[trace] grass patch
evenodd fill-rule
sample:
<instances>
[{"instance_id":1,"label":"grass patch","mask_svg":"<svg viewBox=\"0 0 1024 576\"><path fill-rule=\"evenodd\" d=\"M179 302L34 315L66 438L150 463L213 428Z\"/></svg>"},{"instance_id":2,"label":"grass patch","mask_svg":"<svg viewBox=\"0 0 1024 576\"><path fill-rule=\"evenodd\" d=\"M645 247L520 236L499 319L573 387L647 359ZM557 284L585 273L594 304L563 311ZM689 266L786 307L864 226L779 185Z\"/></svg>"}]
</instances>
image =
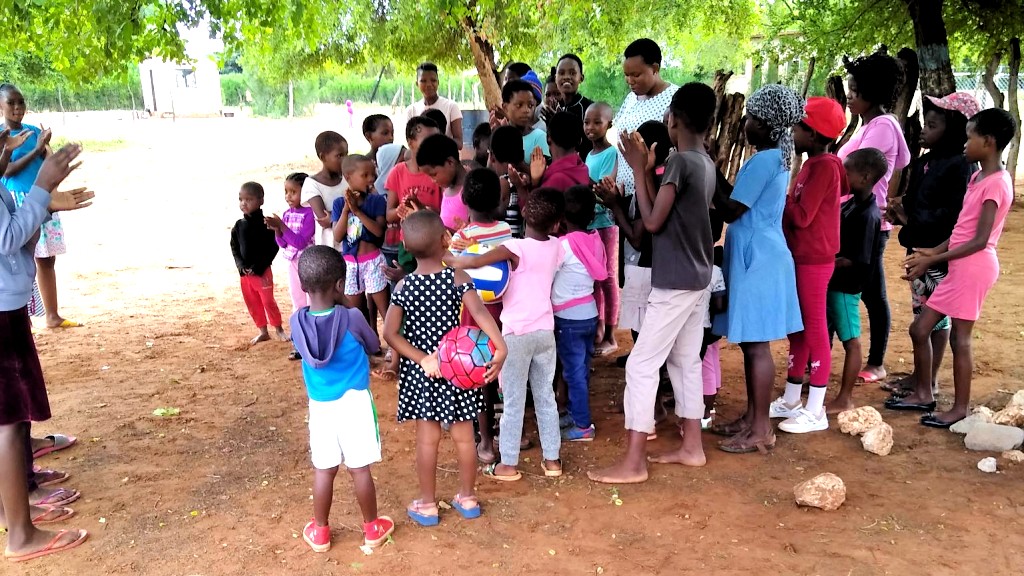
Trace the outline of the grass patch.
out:
<instances>
[{"instance_id":1,"label":"grass patch","mask_svg":"<svg viewBox=\"0 0 1024 576\"><path fill-rule=\"evenodd\" d=\"M126 148L129 143L122 139L100 140L85 139L79 140L75 140L64 138L54 138L51 143L51 147L56 150L69 143L76 142L80 144L85 152L107 152L120 150Z\"/></svg>"}]
</instances>

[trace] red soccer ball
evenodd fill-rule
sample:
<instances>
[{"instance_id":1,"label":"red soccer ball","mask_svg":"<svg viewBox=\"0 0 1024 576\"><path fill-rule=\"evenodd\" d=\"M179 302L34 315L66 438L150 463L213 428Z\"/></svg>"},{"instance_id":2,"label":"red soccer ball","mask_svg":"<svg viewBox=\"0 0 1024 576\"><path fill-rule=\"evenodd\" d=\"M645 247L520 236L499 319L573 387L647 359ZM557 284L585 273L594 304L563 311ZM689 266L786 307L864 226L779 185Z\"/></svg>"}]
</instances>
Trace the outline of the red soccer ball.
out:
<instances>
[{"instance_id":1,"label":"red soccer ball","mask_svg":"<svg viewBox=\"0 0 1024 576\"><path fill-rule=\"evenodd\" d=\"M467 390L481 387L487 383L484 378L488 364L493 358L495 348L489 337L480 329L460 326L449 331L441 340L437 350L440 370L443 377L459 388Z\"/></svg>"}]
</instances>

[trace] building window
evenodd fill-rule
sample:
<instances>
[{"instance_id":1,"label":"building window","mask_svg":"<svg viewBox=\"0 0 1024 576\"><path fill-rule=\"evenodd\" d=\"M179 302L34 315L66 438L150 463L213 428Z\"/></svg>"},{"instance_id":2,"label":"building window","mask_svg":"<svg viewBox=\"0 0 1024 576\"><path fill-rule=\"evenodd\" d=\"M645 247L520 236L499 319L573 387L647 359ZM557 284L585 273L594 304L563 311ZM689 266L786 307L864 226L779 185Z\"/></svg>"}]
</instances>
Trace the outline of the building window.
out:
<instances>
[{"instance_id":1,"label":"building window","mask_svg":"<svg viewBox=\"0 0 1024 576\"><path fill-rule=\"evenodd\" d=\"M176 76L176 87L181 88L196 88L196 75L194 70L190 68L183 68L178 70L178 74Z\"/></svg>"}]
</instances>

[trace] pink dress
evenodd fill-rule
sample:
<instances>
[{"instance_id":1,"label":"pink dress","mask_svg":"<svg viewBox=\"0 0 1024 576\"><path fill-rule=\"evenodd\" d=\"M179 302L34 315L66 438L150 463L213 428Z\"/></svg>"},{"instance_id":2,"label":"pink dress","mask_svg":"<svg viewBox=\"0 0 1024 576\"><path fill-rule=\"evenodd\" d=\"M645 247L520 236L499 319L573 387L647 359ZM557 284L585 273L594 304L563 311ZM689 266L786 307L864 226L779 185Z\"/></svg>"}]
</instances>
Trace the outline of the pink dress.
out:
<instances>
[{"instance_id":1,"label":"pink dress","mask_svg":"<svg viewBox=\"0 0 1024 576\"><path fill-rule=\"evenodd\" d=\"M873 191L880 212L884 214L887 204L889 183L895 171L904 169L909 163L911 158L900 124L893 115L881 115L864 125L837 153L838 157L843 160L854 151L865 148L874 148L880 150L886 158L887 168L886 175L875 184ZM892 224L883 218L881 222L881 231L887 231L892 230ZM845 197L840 200L845 201Z\"/></svg>"},{"instance_id":2,"label":"pink dress","mask_svg":"<svg viewBox=\"0 0 1024 576\"><path fill-rule=\"evenodd\" d=\"M983 204L988 200L996 203L996 215L988 241L982 250L965 257L948 261L949 272L946 278L936 289L926 304L934 310L955 319L975 321L979 318L982 305L987 294L999 277L999 265L995 248L1000 237L1013 200L1012 181L1008 172L1004 170L979 180L980 171L973 176L968 186L962 209L949 240L949 250L961 245L975 236Z\"/></svg>"}]
</instances>

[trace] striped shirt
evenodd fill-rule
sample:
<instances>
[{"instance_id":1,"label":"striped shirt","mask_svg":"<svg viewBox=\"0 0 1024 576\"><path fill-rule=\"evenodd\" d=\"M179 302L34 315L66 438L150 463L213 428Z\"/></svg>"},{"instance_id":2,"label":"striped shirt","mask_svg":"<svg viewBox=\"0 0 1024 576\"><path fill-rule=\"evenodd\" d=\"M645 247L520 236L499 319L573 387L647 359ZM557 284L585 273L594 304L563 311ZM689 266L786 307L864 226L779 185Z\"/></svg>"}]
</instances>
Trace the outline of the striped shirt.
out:
<instances>
[{"instance_id":1,"label":"striped shirt","mask_svg":"<svg viewBox=\"0 0 1024 576\"><path fill-rule=\"evenodd\" d=\"M489 247L498 246L512 238L511 228L508 223L501 221L496 221L488 224L472 223L463 228L452 235L452 240L463 238L476 240L479 244ZM451 253L456 254L459 253L453 249Z\"/></svg>"}]
</instances>

